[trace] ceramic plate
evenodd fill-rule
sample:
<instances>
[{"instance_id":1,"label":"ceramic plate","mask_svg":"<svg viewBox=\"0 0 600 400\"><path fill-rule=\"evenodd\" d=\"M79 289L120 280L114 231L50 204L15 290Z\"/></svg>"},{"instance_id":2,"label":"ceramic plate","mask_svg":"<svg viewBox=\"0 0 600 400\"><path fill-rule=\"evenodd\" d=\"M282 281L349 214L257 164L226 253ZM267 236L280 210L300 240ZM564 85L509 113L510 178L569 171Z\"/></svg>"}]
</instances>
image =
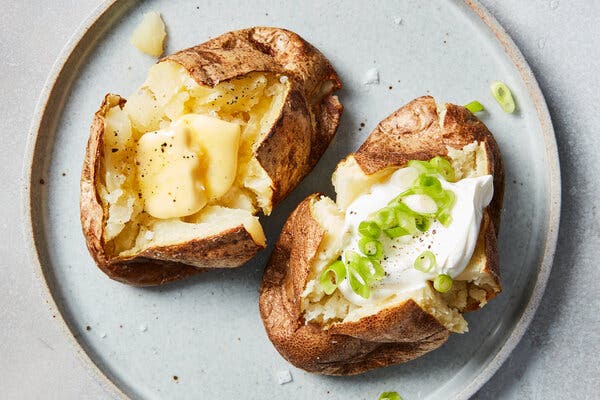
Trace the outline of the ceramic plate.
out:
<instances>
[{"instance_id":1,"label":"ceramic plate","mask_svg":"<svg viewBox=\"0 0 600 400\"><path fill-rule=\"evenodd\" d=\"M405 399L467 399L490 377L517 343L537 306L549 274L558 227L560 191L559 170L553 130L541 92L521 54L497 22L475 2L406 0L381 2L345 1L153 1L118 1L104 4L80 27L65 49L46 85L31 134L26 172L25 200L31 223L26 229L34 262L38 264L51 298L76 341L75 347L112 396L151 399L251 399L274 398L299 399L376 399L381 391L398 390ZM505 159L506 191L499 245L504 292L482 310L468 315L470 333L452 336L442 348L414 361L352 377L328 377L309 374L293 367L280 357L268 340L259 317L257 302L259 282L272 247L267 248L241 269L205 273L179 283L156 288L133 288L110 280L95 267L85 245L79 221L79 179L91 118L106 92L130 94L141 84L153 59L142 54L130 45L128 38L146 10L160 11L168 28L168 53L194 45L227 31L257 25L281 26L295 31L321 50L333 63L346 87L338 95L346 108L336 138L313 171L270 217L262 219L272 246L287 215L304 196L317 191L332 194L330 176L337 162L358 147L380 120L411 99L428 93L440 101L464 104L477 99L488 108L480 117L495 135ZM519 110L513 115L504 114L488 93L491 80L502 80L513 90ZM366 72L374 68L379 72L380 84L364 85ZM278 378L289 371L293 382L279 385Z\"/></svg>"}]
</instances>

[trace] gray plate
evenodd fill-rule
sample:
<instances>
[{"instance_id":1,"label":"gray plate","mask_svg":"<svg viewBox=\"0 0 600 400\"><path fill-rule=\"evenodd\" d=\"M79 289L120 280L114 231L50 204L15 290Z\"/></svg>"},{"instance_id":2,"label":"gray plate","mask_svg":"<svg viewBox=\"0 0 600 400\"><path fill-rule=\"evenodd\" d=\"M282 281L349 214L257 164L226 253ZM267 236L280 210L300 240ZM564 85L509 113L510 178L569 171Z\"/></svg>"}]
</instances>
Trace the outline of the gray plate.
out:
<instances>
[{"instance_id":1,"label":"gray plate","mask_svg":"<svg viewBox=\"0 0 600 400\"><path fill-rule=\"evenodd\" d=\"M31 216L26 232L33 259L48 287L49 300L61 314L86 365L115 397L127 395L134 398L288 398L374 399L384 390L399 390L406 399L467 399L495 372L521 337L540 300L551 266L559 220L560 180L555 139L545 102L530 70L517 48L496 21L475 2L390 1L373 6L357 1L284 2L250 1L156 1L118 1L101 6L78 30L59 59L43 92L29 142L29 157L25 166L25 212ZM430 93L439 100L463 104L477 98L490 110L480 115L498 139L505 161L507 179L500 247L504 292L484 309L469 315L470 333L452 336L442 348L405 365L389 367L354 377L325 377L308 374L287 364L269 343L258 315L257 290L270 247L241 269L211 272L162 288L138 289L110 281L94 266L84 244L79 221L78 194L79 176L91 117L107 91L128 95L141 83L154 60L137 52L127 40L143 11L158 10L163 14L169 32L168 53L196 44L229 30L256 25L274 25L292 29L322 50L336 67L345 85L339 96L346 107L338 135L315 169L271 217L263 219L269 242L273 244L287 215L302 198L315 191L331 193L330 175L339 160L358 147L376 123L411 98ZM519 111L512 115L503 114L488 93L489 82L497 78L507 83L516 96ZM380 85L363 85L364 73L377 67L381 80ZM277 373L290 370L294 381L284 385L277 384Z\"/></svg>"}]
</instances>

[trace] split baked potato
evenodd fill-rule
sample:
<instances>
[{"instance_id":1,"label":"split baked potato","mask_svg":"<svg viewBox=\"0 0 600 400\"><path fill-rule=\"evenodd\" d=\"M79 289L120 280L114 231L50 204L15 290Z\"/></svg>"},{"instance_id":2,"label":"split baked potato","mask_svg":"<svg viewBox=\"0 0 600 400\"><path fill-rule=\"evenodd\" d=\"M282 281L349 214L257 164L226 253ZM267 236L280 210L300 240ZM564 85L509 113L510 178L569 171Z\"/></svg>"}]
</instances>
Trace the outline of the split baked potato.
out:
<instances>
[{"instance_id":1,"label":"split baked potato","mask_svg":"<svg viewBox=\"0 0 600 400\"><path fill-rule=\"evenodd\" d=\"M292 32L279 28L257 27L227 33L199 45L165 57L152 67L144 84L128 99L109 93L94 117L85 155L80 188L80 212L83 231L89 251L100 269L113 279L133 285L157 285L183 278L210 268L228 268L241 266L265 246L265 236L257 214L269 215L273 207L288 195L317 162L335 134L343 107L332 93L342 85L331 64L319 51Z\"/></svg>"},{"instance_id":2,"label":"split baked potato","mask_svg":"<svg viewBox=\"0 0 600 400\"><path fill-rule=\"evenodd\" d=\"M480 308L501 291L497 243L504 184L504 173L498 145L485 125L466 109L452 104L436 105L434 99L428 96L416 99L399 109L381 122L358 150L339 163L332 179L338 196L336 202L319 194L313 194L301 202L286 222L264 274L259 297L260 312L268 336L282 356L294 365L309 372L333 375L357 374L376 368L409 361L441 346L452 332L465 332L468 326L461 313ZM442 209L436 207L428 220L406 206L411 193L430 193L430 187L412 186L403 197L391 194L394 214L382 214L390 205L375 213L372 221L364 221L357 227L360 234L348 229L347 221L356 211L350 211L362 196L371 196L386 185L415 168L425 168L425 173L411 177L411 182L441 183L441 175L429 174L431 165L441 165L448 173L448 180L442 188L475 182L482 188L487 185L487 197L479 210L473 208L476 219L466 220L442 218ZM402 270L405 276L418 276L418 285L398 285L398 291L381 291L379 282L390 281L391 272L383 268L387 258L383 241L402 249L403 240L417 249L432 231L434 238L422 254L432 253L431 243L435 244L435 226L442 226L435 218L459 230L471 223L471 248L465 247L463 267L452 276L430 272L432 264L424 266L424 256L412 257L409 269ZM349 235L360 235L359 251L346 253L345 246L349 246ZM391 216L401 222L384 226L380 215ZM454 195L448 195L456 206L459 202ZM372 298L378 289L383 295ZM373 207L367 200L362 206ZM375 197L363 197L371 202Z\"/></svg>"}]
</instances>

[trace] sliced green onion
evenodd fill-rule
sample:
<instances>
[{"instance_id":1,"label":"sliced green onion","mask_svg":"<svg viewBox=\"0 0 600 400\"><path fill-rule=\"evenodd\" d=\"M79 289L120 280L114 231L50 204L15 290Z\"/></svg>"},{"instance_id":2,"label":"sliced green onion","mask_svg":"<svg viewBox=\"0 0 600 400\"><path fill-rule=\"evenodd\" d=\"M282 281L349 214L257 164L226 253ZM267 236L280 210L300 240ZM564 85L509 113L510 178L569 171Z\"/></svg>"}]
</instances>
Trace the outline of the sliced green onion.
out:
<instances>
[{"instance_id":1,"label":"sliced green onion","mask_svg":"<svg viewBox=\"0 0 600 400\"><path fill-rule=\"evenodd\" d=\"M422 253L415 259L414 264L414 268L419 271L426 273L429 272L436 267L437 262L436 261L435 254L428 250Z\"/></svg>"},{"instance_id":2,"label":"sliced green onion","mask_svg":"<svg viewBox=\"0 0 600 400\"><path fill-rule=\"evenodd\" d=\"M379 225L381 229L385 230L386 229L392 228L398 225L398 222L396 216L396 210L392 207L386 206L377 212L374 217L375 222Z\"/></svg>"},{"instance_id":3,"label":"sliced green onion","mask_svg":"<svg viewBox=\"0 0 600 400\"><path fill-rule=\"evenodd\" d=\"M402 228L409 234L415 234L417 231L415 217L413 214L402 211L399 211L396 207L396 215L398 222L398 226Z\"/></svg>"},{"instance_id":4,"label":"sliced green onion","mask_svg":"<svg viewBox=\"0 0 600 400\"><path fill-rule=\"evenodd\" d=\"M359 224L358 230L361 235L365 237L376 239L380 236L381 232L381 229L377 223L373 221L364 221Z\"/></svg>"},{"instance_id":5,"label":"sliced green onion","mask_svg":"<svg viewBox=\"0 0 600 400\"><path fill-rule=\"evenodd\" d=\"M509 88L502 82L498 81L495 81L491 83L490 89L494 98L499 104L504 112L511 113L515 111L516 106L511 92Z\"/></svg>"},{"instance_id":6,"label":"sliced green onion","mask_svg":"<svg viewBox=\"0 0 600 400\"><path fill-rule=\"evenodd\" d=\"M345 279L346 275L346 267L342 261L338 260L333 263L326 268L321 274L320 279L320 284L324 291L327 295L331 295L337 288L340 283Z\"/></svg>"},{"instance_id":7,"label":"sliced green onion","mask_svg":"<svg viewBox=\"0 0 600 400\"><path fill-rule=\"evenodd\" d=\"M436 219L445 227L447 227L452 223L453 219L451 215L449 210L444 210L436 216Z\"/></svg>"},{"instance_id":8,"label":"sliced green onion","mask_svg":"<svg viewBox=\"0 0 600 400\"><path fill-rule=\"evenodd\" d=\"M345 252L346 256L348 271L348 279L350 286L355 293L367 300L370 296L369 277L371 274L369 266L365 263L365 259L357 253L349 250Z\"/></svg>"},{"instance_id":9,"label":"sliced green onion","mask_svg":"<svg viewBox=\"0 0 600 400\"><path fill-rule=\"evenodd\" d=\"M351 250L347 250L345 251L344 252L344 260L346 264L351 265L359 263L363 256L356 252Z\"/></svg>"},{"instance_id":10,"label":"sliced green onion","mask_svg":"<svg viewBox=\"0 0 600 400\"><path fill-rule=\"evenodd\" d=\"M408 196L404 199L404 203L412 210L414 214L426 216L430 217L434 217L438 212L439 208L436 201L430 195L424 194L414 194Z\"/></svg>"},{"instance_id":11,"label":"sliced green onion","mask_svg":"<svg viewBox=\"0 0 600 400\"><path fill-rule=\"evenodd\" d=\"M451 163L447 160L440 156L437 156L430 160L430 164L436 168L444 178L444 179L452 183L455 179L455 171Z\"/></svg>"},{"instance_id":12,"label":"sliced green onion","mask_svg":"<svg viewBox=\"0 0 600 400\"><path fill-rule=\"evenodd\" d=\"M438 212L440 212L446 210L450 210L454 205L456 200L456 196L454 192L451 190L445 190L439 197L435 199L436 203L438 207Z\"/></svg>"},{"instance_id":13,"label":"sliced green onion","mask_svg":"<svg viewBox=\"0 0 600 400\"><path fill-rule=\"evenodd\" d=\"M445 274L439 274L434 280L433 285L435 290L442 293L448 292L452 287L453 285L453 280L449 275Z\"/></svg>"},{"instance_id":14,"label":"sliced green onion","mask_svg":"<svg viewBox=\"0 0 600 400\"><path fill-rule=\"evenodd\" d=\"M391 239L395 239L399 237L404 236L409 234L410 233L403 228L399 226L396 227L387 229L384 230L384 234L390 238Z\"/></svg>"},{"instance_id":15,"label":"sliced green onion","mask_svg":"<svg viewBox=\"0 0 600 400\"><path fill-rule=\"evenodd\" d=\"M370 298L370 285L375 282L382 279L385 275L385 271L378 261L363 256L351 250L345 250L344 255L347 268L347 278L352 289L358 295L366 299Z\"/></svg>"},{"instance_id":16,"label":"sliced green onion","mask_svg":"<svg viewBox=\"0 0 600 400\"><path fill-rule=\"evenodd\" d=\"M443 196L435 200L438 205L438 210L436 218L444 227L448 227L452 222L451 211L454 205L456 200L456 196L454 192L450 190L445 190Z\"/></svg>"},{"instance_id":17,"label":"sliced green onion","mask_svg":"<svg viewBox=\"0 0 600 400\"><path fill-rule=\"evenodd\" d=\"M350 269L348 278L350 286L355 293L364 298L367 299L370 297L370 288L366 281L361 277L357 270Z\"/></svg>"},{"instance_id":18,"label":"sliced green onion","mask_svg":"<svg viewBox=\"0 0 600 400\"><path fill-rule=\"evenodd\" d=\"M484 110L484 106L479 102L477 101L473 101L463 106L472 113L474 114L475 113L480 112Z\"/></svg>"},{"instance_id":19,"label":"sliced green onion","mask_svg":"<svg viewBox=\"0 0 600 400\"><path fill-rule=\"evenodd\" d=\"M442 188L441 183L438 178L425 174L421 174L416 181L416 185L425 192L422 194L427 194L433 197L441 193L443 189Z\"/></svg>"},{"instance_id":20,"label":"sliced green onion","mask_svg":"<svg viewBox=\"0 0 600 400\"><path fill-rule=\"evenodd\" d=\"M434 199L443 196L444 192L440 181L436 177L424 174L422 174L418 179L416 184L412 188L408 189L401 193L398 197L402 199L412 195L426 195Z\"/></svg>"},{"instance_id":21,"label":"sliced green onion","mask_svg":"<svg viewBox=\"0 0 600 400\"><path fill-rule=\"evenodd\" d=\"M430 219L427 217L419 215L418 215L416 216L415 217L415 224L417 229L422 232L426 232L429 229L430 225Z\"/></svg>"},{"instance_id":22,"label":"sliced green onion","mask_svg":"<svg viewBox=\"0 0 600 400\"><path fill-rule=\"evenodd\" d=\"M378 400L402 400L401 396L396 392L385 392L381 393Z\"/></svg>"},{"instance_id":23,"label":"sliced green onion","mask_svg":"<svg viewBox=\"0 0 600 400\"><path fill-rule=\"evenodd\" d=\"M357 272L361 279L363 281L367 284L370 284L383 278L385 273L380 263L376 260L361 256L357 256L349 265L349 268Z\"/></svg>"},{"instance_id":24,"label":"sliced green onion","mask_svg":"<svg viewBox=\"0 0 600 400\"><path fill-rule=\"evenodd\" d=\"M385 277L385 271L379 262L375 260L371 259L369 260L372 269L371 282L379 281Z\"/></svg>"},{"instance_id":25,"label":"sliced green onion","mask_svg":"<svg viewBox=\"0 0 600 400\"><path fill-rule=\"evenodd\" d=\"M414 211L404 203L403 203L401 198L397 196L397 198L393 200L396 202L393 207L395 208L397 213L402 212L411 215L415 215Z\"/></svg>"},{"instance_id":26,"label":"sliced green onion","mask_svg":"<svg viewBox=\"0 0 600 400\"><path fill-rule=\"evenodd\" d=\"M382 244L378 240L366 237L362 237L358 242L358 246L361 252L365 255L376 260L382 260L383 256Z\"/></svg>"},{"instance_id":27,"label":"sliced green onion","mask_svg":"<svg viewBox=\"0 0 600 400\"><path fill-rule=\"evenodd\" d=\"M435 168L427 161L417 160L410 160L407 165L414 168L418 170L420 174L426 173L427 174L436 174L437 172Z\"/></svg>"}]
</instances>

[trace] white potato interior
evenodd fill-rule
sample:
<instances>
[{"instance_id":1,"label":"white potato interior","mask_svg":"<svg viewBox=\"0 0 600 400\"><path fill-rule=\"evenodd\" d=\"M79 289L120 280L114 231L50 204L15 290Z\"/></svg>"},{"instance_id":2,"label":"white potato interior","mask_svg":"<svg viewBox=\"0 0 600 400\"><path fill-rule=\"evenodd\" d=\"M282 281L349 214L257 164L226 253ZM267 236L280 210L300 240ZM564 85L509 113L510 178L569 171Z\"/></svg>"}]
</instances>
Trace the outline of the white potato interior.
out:
<instances>
[{"instance_id":1,"label":"white potato interior","mask_svg":"<svg viewBox=\"0 0 600 400\"><path fill-rule=\"evenodd\" d=\"M315 257L312 261L312 268L302 298L301 306L306 322L314 322L327 326L336 323L356 321L366 316L373 315L386 308L394 307L409 299L413 300L422 308L437 319L443 325L452 332L466 332L467 324L461 314L467 306L469 300L476 300L482 307L486 300L486 292L482 287L495 285L494 281L484 270L486 264L482 235L480 234L474 254L465 270L456 280L452 290L443 294L436 291L430 285L412 292L392 296L373 306L358 306L351 303L336 290L332 295L326 295L318 281L321 271L338 257L342 251L342 228L344 224L344 210L354 199L370 190L371 186L387 178L395 169L391 168L369 176L363 173L353 156L351 156L339 164L333 176L333 180L337 195L337 204L327 197L322 197L312 203L312 214L326 232ZM488 173L487 157L483 143L474 142L461 149L448 149L448 155L451 160L458 179L481 176Z\"/></svg>"},{"instance_id":2,"label":"white potato interior","mask_svg":"<svg viewBox=\"0 0 600 400\"><path fill-rule=\"evenodd\" d=\"M166 34L165 26L159 13L157 12L149 12L144 15L143 19L134 31L130 39L132 44L141 51L151 56L158 57L162 54L164 41Z\"/></svg>"},{"instance_id":3,"label":"white potato interior","mask_svg":"<svg viewBox=\"0 0 600 400\"><path fill-rule=\"evenodd\" d=\"M107 216L104 234L106 249L111 256L134 254L149 247L174 244L215 234L243 224L257 243L265 243L263 230L255 215L260 211L267 215L271 213L272 180L252 154L263 137L270 131L281 111L289 88L289 82L273 74L255 72L220 83L213 88L197 84L178 63L167 61L153 65L143 86L128 99L124 107L114 106L106 114L102 176L97 183L98 192ZM235 178L225 186L219 186L210 177L223 171L209 165L201 166L206 170L204 186L213 187L212 194L197 212L191 215L163 219L150 216L145 210L145 199L141 189L138 174L140 159L137 155L138 142L144 134L162 129L169 129L176 120L183 120L192 115L204 115L240 125L241 133L235 143L238 147L233 151L228 151L224 141L205 139L205 143L218 143L203 149L199 158L213 156L224 166L234 165ZM236 156L238 160L230 160L231 154Z\"/></svg>"}]
</instances>

